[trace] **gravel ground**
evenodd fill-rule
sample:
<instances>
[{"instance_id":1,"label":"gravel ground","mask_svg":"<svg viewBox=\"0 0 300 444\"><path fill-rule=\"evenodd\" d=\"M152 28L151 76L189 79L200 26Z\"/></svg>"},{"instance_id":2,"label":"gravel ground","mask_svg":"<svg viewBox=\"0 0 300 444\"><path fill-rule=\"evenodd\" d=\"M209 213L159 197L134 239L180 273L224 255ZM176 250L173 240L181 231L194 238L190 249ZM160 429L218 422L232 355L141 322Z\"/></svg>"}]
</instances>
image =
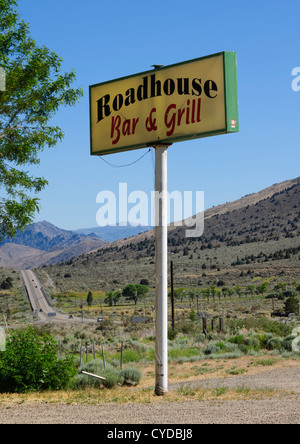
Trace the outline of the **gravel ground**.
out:
<instances>
[{"instance_id":1,"label":"gravel ground","mask_svg":"<svg viewBox=\"0 0 300 444\"><path fill-rule=\"evenodd\" d=\"M132 404L120 405L112 403L99 405L65 405L38 403L19 405L8 408L4 406L0 407L0 424L153 424L288 424L300 424L300 370L298 366L293 368L276 369L252 375L248 375L189 382L186 386L220 387L225 386L231 388L235 388L243 385L252 389L271 388L279 392L279 394L269 399L254 399L242 401L193 401L173 403L163 401L155 404ZM183 384L170 384L170 391L177 388Z\"/></svg>"}]
</instances>

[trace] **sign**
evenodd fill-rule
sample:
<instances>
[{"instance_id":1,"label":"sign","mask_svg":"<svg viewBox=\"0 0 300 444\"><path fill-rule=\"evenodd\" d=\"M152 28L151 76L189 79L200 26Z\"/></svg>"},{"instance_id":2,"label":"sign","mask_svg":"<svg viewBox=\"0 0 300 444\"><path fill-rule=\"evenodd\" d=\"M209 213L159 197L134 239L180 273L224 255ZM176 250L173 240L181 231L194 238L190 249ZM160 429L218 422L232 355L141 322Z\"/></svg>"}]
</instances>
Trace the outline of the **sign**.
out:
<instances>
[{"instance_id":1,"label":"sign","mask_svg":"<svg viewBox=\"0 0 300 444\"><path fill-rule=\"evenodd\" d=\"M90 115L91 155L101 155L147 147L159 144L164 144L239 131L237 83L237 65L235 52L224 52L161 68L99 84L90 86Z\"/></svg>"}]
</instances>

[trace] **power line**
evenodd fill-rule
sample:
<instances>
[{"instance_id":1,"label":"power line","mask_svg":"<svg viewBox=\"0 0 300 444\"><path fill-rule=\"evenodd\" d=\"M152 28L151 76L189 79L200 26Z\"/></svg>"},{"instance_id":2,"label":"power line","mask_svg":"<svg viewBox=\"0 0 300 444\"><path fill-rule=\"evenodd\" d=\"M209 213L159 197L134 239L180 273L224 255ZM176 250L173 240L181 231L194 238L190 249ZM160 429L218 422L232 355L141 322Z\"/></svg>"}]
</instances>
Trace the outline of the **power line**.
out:
<instances>
[{"instance_id":1,"label":"power line","mask_svg":"<svg viewBox=\"0 0 300 444\"><path fill-rule=\"evenodd\" d=\"M131 166L137 163L143 159L150 151L151 153L151 148L139 158L133 162L128 164L120 165L113 164L104 159L102 156L98 156L101 160L113 168L122 168Z\"/></svg>"}]
</instances>

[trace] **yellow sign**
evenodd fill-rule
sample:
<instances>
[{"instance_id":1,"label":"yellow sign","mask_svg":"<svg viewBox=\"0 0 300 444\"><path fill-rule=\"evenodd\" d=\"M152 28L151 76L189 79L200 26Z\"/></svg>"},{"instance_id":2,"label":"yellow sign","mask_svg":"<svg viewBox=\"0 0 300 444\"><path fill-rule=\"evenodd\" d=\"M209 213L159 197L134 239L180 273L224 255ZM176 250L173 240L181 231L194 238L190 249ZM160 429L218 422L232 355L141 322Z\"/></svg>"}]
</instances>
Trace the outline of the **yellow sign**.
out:
<instances>
[{"instance_id":1,"label":"yellow sign","mask_svg":"<svg viewBox=\"0 0 300 444\"><path fill-rule=\"evenodd\" d=\"M100 155L163 144L238 131L238 114L236 54L232 52L223 52L214 55L162 68L96 85L90 86L90 109L91 155Z\"/></svg>"}]
</instances>

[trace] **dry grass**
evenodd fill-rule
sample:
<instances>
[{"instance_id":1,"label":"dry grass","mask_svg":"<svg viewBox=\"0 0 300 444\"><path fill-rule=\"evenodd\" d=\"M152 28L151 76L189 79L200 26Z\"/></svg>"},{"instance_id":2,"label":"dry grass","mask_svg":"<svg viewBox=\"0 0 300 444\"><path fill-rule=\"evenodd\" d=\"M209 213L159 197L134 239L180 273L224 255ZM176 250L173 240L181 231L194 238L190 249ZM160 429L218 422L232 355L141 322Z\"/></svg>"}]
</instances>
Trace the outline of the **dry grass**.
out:
<instances>
[{"instance_id":1,"label":"dry grass","mask_svg":"<svg viewBox=\"0 0 300 444\"><path fill-rule=\"evenodd\" d=\"M143 377L141 384L137 387L116 387L112 389L101 389L89 388L78 390L50 391L22 394L0 394L0 406L8 409L21 404L43 403L54 404L83 405L81 404L98 405L104 403L115 403L119 404L136 403L149 404L167 402L180 402L194 400L203 401L224 400L268 399L285 394L284 392L270 388L253 389L244 385L229 389L225 384L216 388L208 388L202 387L190 388L183 384L191 380L206 381L219 377L232 377L228 371L229 369L241 370L249 375L257 374L270 369L260 359L251 357L243 357L235 360L213 360L208 363L197 363L171 364L169 370L169 384L183 382L178 388L172 389L163 397L157 397L154 393L154 366L141 366ZM299 360L283 360L276 356L273 360L272 368L288 368L299 365Z\"/></svg>"}]
</instances>

